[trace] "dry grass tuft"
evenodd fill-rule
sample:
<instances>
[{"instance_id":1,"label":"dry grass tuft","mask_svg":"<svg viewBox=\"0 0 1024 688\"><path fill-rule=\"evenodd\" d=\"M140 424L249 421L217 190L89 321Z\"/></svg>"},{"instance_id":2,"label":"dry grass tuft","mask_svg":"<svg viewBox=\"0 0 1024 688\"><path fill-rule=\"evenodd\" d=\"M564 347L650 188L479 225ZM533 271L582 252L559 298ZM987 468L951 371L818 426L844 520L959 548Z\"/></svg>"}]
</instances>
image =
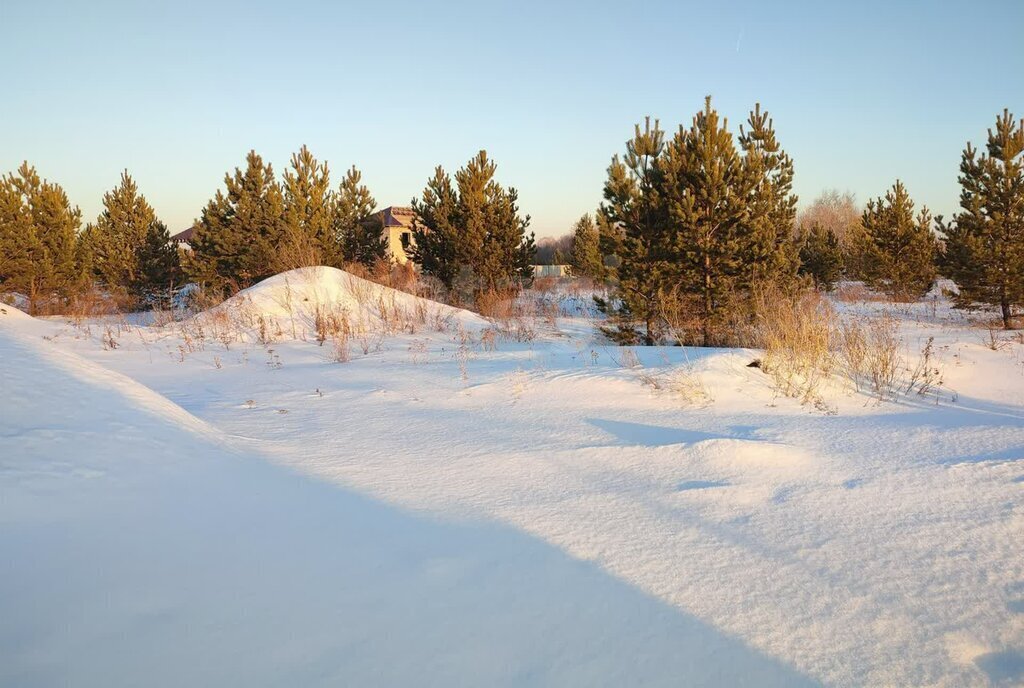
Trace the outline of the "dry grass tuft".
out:
<instances>
[{"instance_id":1,"label":"dry grass tuft","mask_svg":"<svg viewBox=\"0 0 1024 688\"><path fill-rule=\"evenodd\" d=\"M819 388L835 369L835 341L837 317L829 302L816 291L808 290L789 291L776 288L765 288L755 295L756 335L765 352L761 364L762 370L771 376L777 390L783 395L799 399L803 403L815 403L820 399Z\"/></svg>"}]
</instances>

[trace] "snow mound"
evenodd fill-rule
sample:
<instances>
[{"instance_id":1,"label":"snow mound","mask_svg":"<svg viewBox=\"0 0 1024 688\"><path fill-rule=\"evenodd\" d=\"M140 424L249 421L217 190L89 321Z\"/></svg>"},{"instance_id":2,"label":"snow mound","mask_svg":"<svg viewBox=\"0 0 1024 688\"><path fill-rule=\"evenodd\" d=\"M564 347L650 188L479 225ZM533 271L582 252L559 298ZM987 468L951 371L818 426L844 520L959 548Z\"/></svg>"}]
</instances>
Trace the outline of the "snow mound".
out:
<instances>
[{"instance_id":1,"label":"snow mound","mask_svg":"<svg viewBox=\"0 0 1024 688\"><path fill-rule=\"evenodd\" d=\"M479 315L381 285L332 267L319 266L292 270L276 275L240 292L216 307L196 316L195 321L216 330L232 330L263 340L338 336L369 332L390 334L428 329L443 331L460 327L476 330L487 326L487 321Z\"/></svg>"},{"instance_id":2,"label":"snow mound","mask_svg":"<svg viewBox=\"0 0 1024 688\"><path fill-rule=\"evenodd\" d=\"M25 313L14 306L6 304L0 303L0 322L9 321L25 321L32 320L31 316Z\"/></svg>"}]
</instances>

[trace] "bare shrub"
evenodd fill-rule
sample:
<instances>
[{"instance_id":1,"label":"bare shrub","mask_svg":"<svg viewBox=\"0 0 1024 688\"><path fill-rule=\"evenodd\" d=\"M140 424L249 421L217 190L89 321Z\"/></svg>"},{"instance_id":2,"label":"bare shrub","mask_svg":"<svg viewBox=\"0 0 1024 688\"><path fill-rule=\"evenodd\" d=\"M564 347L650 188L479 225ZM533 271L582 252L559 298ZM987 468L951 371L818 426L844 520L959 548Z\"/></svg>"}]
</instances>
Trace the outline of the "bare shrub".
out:
<instances>
[{"instance_id":1,"label":"bare shrub","mask_svg":"<svg viewBox=\"0 0 1024 688\"><path fill-rule=\"evenodd\" d=\"M348 362L351 358L351 353L347 334L340 333L332 339L332 346L330 356L330 360L336 363L343 363Z\"/></svg>"},{"instance_id":2,"label":"bare shrub","mask_svg":"<svg viewBox=\"0 0 1024 688\"><path fill-rule=\"evenodd\" d=\"M324 264L323 251L316 239L306 233L299 231L288 231L277 244L274 252L276 272L284 272L294 269L318 266Z\"/></svg>"},{"instance_id":3,"label":"bare shrub","mask_svg":"<svg viewBox=\"0 0 1024 688\"><path fill-rule=\"evenodd\" d=\"M986 328L986 334L981 341L985 346L993 351L999 351L1005 349L1010 346L1010 341L1003 339L1001 334L1002 328L1001 323L998 327L990 322Z\"/></svg>"},{"instance_id":4,"label":"bare shrub","mask_svg":"<svg viewBox=\"0 0 1024 688\"><path fill-rule=\"evenodd\" d=\"M900 350L899 323L891 314L886 313L879 317L853 320L843 324L840 337L840 351L847 377L853 381L858 390L868 389L881 400L896 398L899 387L899 379L904 363Z\"/></svg>"},{"instance_id":5,"label":"bare shrub","mask_svg":"<svg viewBox=\"0 0 1024 688\"><path fill-rule=\"evenodd\" d=\"M891 298L883 293L873 291L860 282L848 282L838 285L832 294L838 301L846 303L891 302Z\"/></svg>"},{"instance_id":6,"label":"bare shrub","mask_svg":"<svg viewBox=\"0 0 1024 688\"><path fill-rule=\"evenodd\" d=\"M64 315L77 327L81 327L86 320L101 317L118 315L121 311L118 301L96 287L92 286L73 297L64 308Z\"/></svg>"},{"instance_id":7,"label":"bare shrub","mask_svg":"<svg viewBox=\"0 0 1024 688\"><path fill-rule=\"evenodd\" d=\"M337 306L324 306L317 304L314 311L314 329L317 341L321 347L329 339L334 340L343 335L346 341L351 333L351 328L347 310Z\"/></svg>"},{"instance_id":8,"label":"bare shrub","mask_svg":"<svg viewBox=\"0 0 1024 688\"><path fill-rule=\"evenodd\" d=\"M919 395L923 396L927 395L943 384L943 375L941 369L937 364L934 347L934 337L929 337L922 349L914 368L910 372L906 393L909 394L915 391Z\"/></svg>"},{"instance_id":9,"label":"bare shrub","mask_svg":"<svg viewBox=\"0 0 1024 688\"><path fill-rule=\"evenodd\" d=\"M428 354L428 345L429 341L425 339L416 339L411 342L408 349L412 363L417 364L424 362L427 358Z\"/></svg>"},{"instance_id":10,"label":"bare shrub","mask_svg":"<svg viewBox=\"0 0 1024 688\"><path fill-rule=\"evenodd\" d=\"M468 363L471 356L470 346L473 341L471 335L460 326L458 332L457 340L459 345L456 350L455 357L459 367L460 377L463 382L468 382Z\"/></svg>"},{"instance_id":11,"label":"bare shrub","mask_svg":"<svg viewBox=\"0 0 1024 688\"><path fill-rule=\"evenodd\" d=\"M418 294L419 290L419 278L413 263L410 261L403 264L397 264L391 267L389 274L390 281L389 286L404 292L412 294Z\"/></svg>"},{"instance_id":12,"label":"bare shrub","mask_svg":"<svg viewBox=\"0 0 1024 688\"><path fill-rule=\"evenodd\" d=\"M849 191L843 192L834 189L823 191L808 207L799 213L797 225L802 226L809 226L817 224L826 229L831 229L843 245L848 247L852 237L850 236L859 225L861 220L861 207L857 203L853 194Z\"/></svg>"},{"instance_id":13,"label":"bare shrub","mask_svg":"<svg viewBox=\"0 0 1024 688\"><path fill-rule=\"evenodd\" d=\"M446 332L450 330L455 317L455 311L444 307L438 307L428 312L428 319L430 328L436 332Z\"/></svg>"},{"instance_id":14,"label":"bare shrub","mask_svg":"<svg viewBox=\"0 0 1024 688\"><path fill-rule=\"evenodd\" d=\"M755 293L756 331L759 342L765 353L761 363L762 370L772 377L776 389L783 395L800 399L801 403L816 402L819 398L818 390L822 382L831 375L835 366L834 344L837 318L828 301L815 291L802 289L786 290L767 286Z\"/></svg>"},{"instance_id":15,"label":"bare shrub","mask_svg":"<svg viewBox=\"0 0 1024 688\"><path fill-rule=\"evenodd\" d=\"M674 369L668 377L666 387L688 404L708 403L713 399L697 372L690 366L683 366Z\"/></svg>"},{"instance_id":16,"label":"bare shrub","mask_svg":"<svg viewBox=\"0 0 1024 688\"><path fill-rule=\"evenodd\" d=\"M550 327L557 329L557 319L561 314L558 304L553 301L549 301L545 300L539 304L539 312L545 323Z\"/></svg>"},{"instance_id":17,"label":"bare shrub","mask_svg":"<svg viewBox=\"0 0 1024 688\"><path fill-rule=\"evenodd\" d=\"M619 367L624 368L631 369L639 367L641 363L637 355L633 349L629 347L623 347L617 350L619 352L617 355L612 353L609 354L612 359Z\"/></svg>"},{"instance_id":18,"label":"bare shrub","mask_svg":"<svg viewBox=\"0 0 1024 688\"><path fill-rule=\"evenodd\" d=\"M173 308L161 309L163 308L157 308L152 311L152 326L156 328L162 328L177 321L180 312Z\"/></svg>"},{"instance_id":19,"label":"bare shrub","mask_svg":"<svg viewBox=\"0 0 1024 688\"><path fill-rule=\"evenodd\" d=\"M516 315L515 302L516 292L509 290L486 290L476 295L475 304L478 312L484 317L498 321L508 321Z\"/></svg>"},{"instance_id":20,"label":"bare shrub","mask_svg":"<svg viewBox=\"0 0 1024 688\"><path fill-rule=\"evenodd\" d=\"M225 299L225 292L210 288L197 287L197 288L190 290L186 297L186 303L189 310L195 313L206 311L211 309L222 303Z\"/></svg>"},{"instance_id":21,"label":"bare shrub","mask_svg":"<svg viewBox=\"0 0 1024 688\"><path fill-rule=\"evenodd\" d=\"M546 294L554 291L558 283L557 279L553 277L541 277L534 280L531 286L531 289L541 294Z\"/></svg>"},{"instance_id":22,"label":"bare shrub","mask_svg":"<svg viewBox=\"0 0 1024 688\"><path fill-rule=\"evenodd\" d=\"M105 328L102 338L103 348L106 350L113 350L118 348L119 344L114 332L114 328L108 324Z\"/></svg>"},{"instance_id":23,"label":"bare shrub","mask_svg":"<svg viewBox=\"0 0 1024 688\"><path fill-rule=\"evenodd\" d=\"M481 345L484 351L492 352L497 350L497 339L498 333L496 329L492 328L487 328L481 332Z\"/></svg>"},{"instance_id":24,"label":"bare shrub","mask_svg":"<svg viewBox=\"0 0 1024 688\"><path fill-rule=\"evenodd\" d=\"M384 338L384 333L380 331L373 331L361 329L355 338L364 356L369 354L371 350L374 351L380 351L382 347Z\"/></svg>"}]
</instances>

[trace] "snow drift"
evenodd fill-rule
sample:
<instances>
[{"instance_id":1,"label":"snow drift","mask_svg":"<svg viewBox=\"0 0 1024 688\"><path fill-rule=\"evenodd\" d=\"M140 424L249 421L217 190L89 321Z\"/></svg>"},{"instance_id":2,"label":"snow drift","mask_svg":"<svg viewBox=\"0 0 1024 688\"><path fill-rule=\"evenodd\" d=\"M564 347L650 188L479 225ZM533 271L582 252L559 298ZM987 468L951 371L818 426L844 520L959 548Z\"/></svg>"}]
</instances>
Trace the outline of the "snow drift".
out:
<instances>
[{"instance_id":1,"label":"snow drift","mask_svg":"<svg viewBox=\"0 0 1024 688\"><path fill-rule=\"evenodd\" d=\"M245 341L259 340L304 339L371 332L390 334L404 332L414 333L419 329L442 331L452 328L481 329L488 322L476 314L378 284L332 267L319 266L292 270L276 275L240 292L219 305L195 317L192 323L215 330L215 337L236 331Z\"/></svg>"},{"instance_id":2,"label":"snow drift","mask_svg":"<svg viewBox=\"0 0 1024 688\"><path fill-rule=\"evenodd\" d=\"M143 385L93 364L39 335L60 326L7 309L0 313L0 657L0 686L225 686L678 685L681 675L703 684L809 685L796 671L534 538L497 525L438 523L269 464Z\"/></svg>"}]
</instances>

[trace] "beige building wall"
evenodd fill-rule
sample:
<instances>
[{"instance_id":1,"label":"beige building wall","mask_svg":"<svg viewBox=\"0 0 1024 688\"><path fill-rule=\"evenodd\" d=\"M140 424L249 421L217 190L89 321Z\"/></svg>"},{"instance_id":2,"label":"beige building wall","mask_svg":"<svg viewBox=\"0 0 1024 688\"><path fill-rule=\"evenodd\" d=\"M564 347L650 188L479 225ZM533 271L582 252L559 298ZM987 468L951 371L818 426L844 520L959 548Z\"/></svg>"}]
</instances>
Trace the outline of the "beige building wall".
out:
<instances>
[{"instance_id":1,"label":"beige building wall","mask_svg":"<svg viewBox=\"0 0 1024 688\"><path fill-rule=\"evenodd\" d=\"M398 264L405 264L410 260L406 249L414 244L412 230L415 218L415 214L411 208L405 207L391 206L380 211L379 216L381 221L383 238L385 239L389 256Z\"/></svg>"},{"instance_id":2,"label":"beige building wall","mask_svg":"<svg viewBox=\"0 0 1024 688\"><path fill-rule=\"evenodd\" d=\"M409 259L405 249L408 246L413 244L412 232L410 228L399 226L394 226L390 227L384 227L384 231L389 253L392 259L399 265L405 264Z\"/></svg>"}]
</instances>

